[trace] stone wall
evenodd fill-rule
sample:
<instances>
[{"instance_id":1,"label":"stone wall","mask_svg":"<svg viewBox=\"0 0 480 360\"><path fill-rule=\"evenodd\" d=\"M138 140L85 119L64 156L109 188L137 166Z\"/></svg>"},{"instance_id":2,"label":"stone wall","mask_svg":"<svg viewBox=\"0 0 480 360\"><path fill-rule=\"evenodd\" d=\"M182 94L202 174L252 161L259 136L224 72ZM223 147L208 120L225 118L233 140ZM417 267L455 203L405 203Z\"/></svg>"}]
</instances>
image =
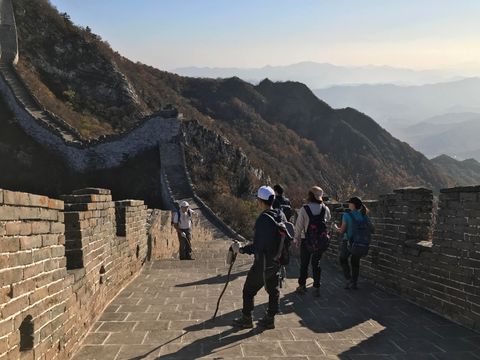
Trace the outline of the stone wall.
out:
<instances>
[{"instance_id":1,"label":"stone wall","mask_svg":"<svg viewBox=\"0 0 480 360\"><path fill-rule=\"evenodd\" d=\"M65 340L63 329L69 318L67 310L74 294L72 288L72 277L67 274L64 241L63 202L35 195L0 190L0 309L1 313L0 324L0 359L34 358L22 355L32 352L27 350L20 352L20 347L27 349L34 347L38 353L46 353L53 347L62 347ZM30 330L21 333L20 328L28 330L33 322L33 335Z\"/></svg>"},{"instance_id":2,"label":"stone wall","mask_svg":"<svg viewBox=\"0 0 480 360\"><path fill-rule=\"evenodd\" d=\"M148 149L156 148L159 143L166 142L179 135L180 130L180 119L166 119L159 116L151 118L145 121L138 127L121 137L88 147L80 147L73 144L67 144L61 137L42 125L34 116L19 103L12 91L0 75L0 94L4 99L15 116L22 129L36 141L59 154L64 158L66 163L75 171L84 172L88 170L105 169L121 165L124 161L137 155Z\"/></svg>"},{"instance_id":3,"label":"stone wall","mask_svg":"<svg viewBox=\"0 0 480 360\"><path fill-rule=\"evenodd\" d=\"M431 190L421 189L400 189L391 194L381 196L378 201L366 202L371 211L370 216L376 228L369 254L361 263L361 277L366 277L385 290L398 294L415 303L471 328L480 330L480 187L443 189L439 195L438 213L434 212L433 196ZM337 262L339 240L335 237L327 255ZM330 204L335 219L339 222L341 214L345 209L345 204Z\"/></svg>"},{"instance_id":4,"label":"stone wall","mask_svg":"<svg viewBox=\"0 0 480 360\"><path fill-rule=\"evenodd\" d=\"M113 297L138 273L147 256L147 222L146 209L142 201L129 200L112 203L110 191L102 189L84 189L63 197L66 202L36 195L0 190L0 359L18 359L49 358L68 359L93 322Z\"/></svg>"},{"instance_id":5,"label":"stone wall","mask_svg":"<svg viewBox=\"0 0 480 360\"><path fill-rule=\"evenodd\" d=\"M161 259L178 258L179 248L179 243L176 232L171 224L172 216L172 212L170 211L153 210L151 217L151 224L149 228L149 241L151 244L151 253L150 258L155 259Z\"/></svg>"}]
</instances>

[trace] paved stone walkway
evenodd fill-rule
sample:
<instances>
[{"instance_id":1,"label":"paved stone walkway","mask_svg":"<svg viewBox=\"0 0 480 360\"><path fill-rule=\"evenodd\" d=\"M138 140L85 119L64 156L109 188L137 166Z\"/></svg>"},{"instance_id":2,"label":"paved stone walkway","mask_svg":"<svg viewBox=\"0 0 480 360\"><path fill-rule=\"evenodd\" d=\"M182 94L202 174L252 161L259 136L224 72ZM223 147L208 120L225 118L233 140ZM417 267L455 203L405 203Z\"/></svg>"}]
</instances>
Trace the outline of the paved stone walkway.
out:
<instances>
[{"instance_id":1,"label":"paved stone walkway","mask_svg":"<svg viewBox=\"0 0 480 360\"><path fill-rule=\"evenodd\" d=\"M278 359L316 360L323 359L358 359L459 360L480 359L480 335L450 322L400 299L385 293L364 282L358 291L342 289L343 281L338 271L333 267L326 265L323 273L321 297L316 299L310 293L300 297L293 292L296 286L296 265L287 271L290 276L282 290L282 314L276 317L276 329L262 332L259 328L239 331L230 326L232 319L239 314L241 306L241 290L250 262L249 257L240 255L233 272L233 280L223 298L220 315L215 322L211 321L218 296L223 286L227 269L224 259L228 243L224 240L213 240L196 250L196 261L158 261L147 265L138 278L125 288L111 304L93 327L74 359L78 360L95 359L101 360L179 359ZM263 313L267 298L265 291L260 290L254 317L259 318Z\"/></svg>"}]
</instances>

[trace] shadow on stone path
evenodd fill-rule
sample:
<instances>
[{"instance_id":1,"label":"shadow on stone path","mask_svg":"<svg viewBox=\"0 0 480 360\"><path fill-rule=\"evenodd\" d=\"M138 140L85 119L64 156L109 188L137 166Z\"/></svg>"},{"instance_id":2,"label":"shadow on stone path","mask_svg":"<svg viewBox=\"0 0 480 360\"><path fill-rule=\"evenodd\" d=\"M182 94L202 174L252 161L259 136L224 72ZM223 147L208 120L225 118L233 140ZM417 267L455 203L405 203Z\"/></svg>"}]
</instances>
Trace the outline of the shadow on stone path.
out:
<instances>
[{"instance_id":1,"label":"shadow on stone path","mask_svg":"<svg viewBox=\"0 0 480 360\"><path fill-rule=\"evenodd\" d=\"M480 359L480 335L398 298L384 293L364 281L358 291L343 290L343 278L337 269L325 263L322 279L322 293L319 299L308 293L302 296L295 294L297 267L295 263L288 270L289 277L282 290L281 305L282 314L276 317L276 329L262 332L257 328L239 331L230 326L232 319L239 314L242 303L242 288L251 258L240 255L234 267L232 279L220 306L220 315L214 322L210 320L214 312L218 296L223 286L227 269L224 261L229 244L224 238L210 241L196 249L196 261L165 260L148 263L138 278L128 285L108 307L91 330L73 359L88 359L109 360L195 359L204 358L222 360L238 358L253 359L283 359L312 360L327 359L372 360L383 359L407 360ZM254 314L256 319L263 315L267 298L265 291L260 290Z\"/></svg>"}]
</instances>

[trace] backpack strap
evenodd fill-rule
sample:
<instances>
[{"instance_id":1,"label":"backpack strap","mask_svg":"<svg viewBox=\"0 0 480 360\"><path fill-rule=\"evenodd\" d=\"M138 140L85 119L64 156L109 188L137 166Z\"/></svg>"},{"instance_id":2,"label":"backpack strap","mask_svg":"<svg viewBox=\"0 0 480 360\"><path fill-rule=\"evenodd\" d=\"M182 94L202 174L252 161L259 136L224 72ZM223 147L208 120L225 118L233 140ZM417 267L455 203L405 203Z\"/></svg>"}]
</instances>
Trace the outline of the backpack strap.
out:
<instances>
[{"instance_id":1,"label":"backpack strap","mask_svg":"<svg viewBox=\"0 0 480 360\"><path fill-rule=\"evenodd\" d=\"M308 205L304 205L304 208L309 218L310 221L314 216L309 206ZM323 204L321 204L321 210L320 214L319 214L321 218L325 221L326 206Z\"/></svg>"},{"instance_id":2,"label":"backpack strap","mask_svg":"<svg viewBox=\"0 0 480 360\"><path fill-rule=\"evenodd\" d=\"M264 212L261 214L265 215L274 222L277 227L279 224L280 223L276 220L275 219L273 216L265 212Z\"/></svg>"},{"instance_id":3,"label":"backpack strap","mask_svg":"<svg viewBox=\"0 0 480 360\"><path fill-rule=\"evenodd\" d=\"M321 208L320 216L323 220L324 222L325 220L326 208L325 204L322 203L321 205L322 209Z\"/></svg>"},{"instance_id":4,"label":"backpack strap","mask_svg":"<svg viewBox=\"0 0 480 360\"><path fill-rule=\"evenodd\" d=\"M309 220L311 220L313 216L313 214L309 206L308 205L304 205L304 208L309 218Z\"/></svg>"}]
</instances>

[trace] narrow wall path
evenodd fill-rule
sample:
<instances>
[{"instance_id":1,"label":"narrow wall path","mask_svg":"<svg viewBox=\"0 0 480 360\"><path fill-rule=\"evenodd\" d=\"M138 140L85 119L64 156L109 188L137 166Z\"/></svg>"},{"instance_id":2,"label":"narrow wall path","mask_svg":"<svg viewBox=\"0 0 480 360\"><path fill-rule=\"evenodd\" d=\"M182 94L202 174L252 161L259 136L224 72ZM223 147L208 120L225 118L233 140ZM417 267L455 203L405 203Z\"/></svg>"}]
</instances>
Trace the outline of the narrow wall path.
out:
<instances>
[{"instance_id":1,"label":"narrow wall path","mask_svg":"<svg viewBox=\"0 0 480 360\"><path fill-rule=\"evenodd\" d=\"M382 292L365 282L360 284L361 290L343 290L343 279L337 269L326 263L323 272L321 298L314 298L310 292L301 297L293 292L296 286L297 264L292 264L288 270L289 278L282 289L281 304L282 314L277 316L276 329L262 332L259 328L238 331L230 325L233 318L238 316L242 303L242 288L251 259L241 254L233 270L232 281L225 294L220 307L220 315L214 323L211 319L217 299L226 279L225 255L230 242L200 215L202 223L215 233L209 241L194 245L195 261L166 260L149 263L139 276L111 303L91 330L74 359L130 360L151 359L197 359L201 358L224 359L244 358L249 359L301 359L305 360L334 359L396 359L426 359L430 360L451 359L480 359L480 335L398 298ZM256 320L263 315L267 298L262 289L257 298L255 315Z\"/></svg>"}]
</instances>

